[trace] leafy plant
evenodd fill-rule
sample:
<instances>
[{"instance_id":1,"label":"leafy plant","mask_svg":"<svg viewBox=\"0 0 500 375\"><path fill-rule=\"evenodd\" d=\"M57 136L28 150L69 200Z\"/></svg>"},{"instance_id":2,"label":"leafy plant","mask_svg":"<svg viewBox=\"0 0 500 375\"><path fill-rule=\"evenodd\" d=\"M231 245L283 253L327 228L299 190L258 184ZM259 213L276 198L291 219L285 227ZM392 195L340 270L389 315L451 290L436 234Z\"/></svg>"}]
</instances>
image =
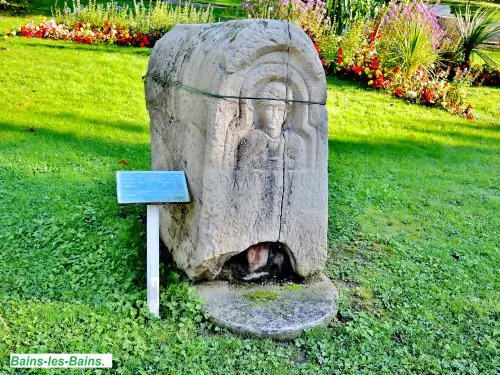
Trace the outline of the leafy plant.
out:
<instances>
[{"instance_id":1,"label":"leafy plant","mask_svg":"<svg viewBox=\"0 0 500 375\"><path fill-rule=\"evenodd\" d=\"M324 66L326 68L334 61L336 61L339 57L339 37L333 34L324 37L317 40L317 50Z\"/></svg>"},{"instance_id":2,"label":"leafy plant","mask_svg":"<svg viewBox=\"0 0 500 375\"><path fill-rule=\"evenodd\" d=\"M181 6L177 6L161 1L156 1L150 0L147 7L142 0L138 2L135 0L131 9L128 5L120 5L113 0L110 1L105 4L98 3L97 0L89 0L88 6L83 6L80 0L75 0L70 8L66 2L63 9L54 9L53 13L58 23L63 23L67 25L71 28L78 22L84 22L90 24L90 27L95 27L100 28L106 24L124 27L129 27L132 31L142 34L154 32L159 30L164 31L168 31L177 24L182 23L202 23L213 22L213 14L212 9L209 5L206 9L197 8L193 6L188 2Z\"/></svg>"},{"instance_id":3,"label":"leafy plant","mask_svg":"<svg viewBox=\"0 0 500 375\"><path fill-rule=\"evenodd\" d=\"M466 93L464 88L472 82L473 76L461 74L452 82L448 82L451 68L443 70L435 69L432 64L438 56L432 40L428 33L429 28L419 27L412 13L408 13L408 18L401 22L398 13L394 13L399 21L396 25L390 22L387 27L381 32L373 24L359 21L354 22L349 31L340 38L339 45L336 58L327 66L328 70L336 73L339 77L358 82L374 89L384 91L404 100L412 103L443 108L453 113L463 115L469 119L473 119L470 106L465 106ZM379 57L378 52L383 52L384 62Z\"/></svg>"},{"instance_id":4,"label":"leafy plant","mask_svg":"<svg viewBox=\"0 0 500 375\"><path fill-rule=\"evenodd\" d=\"M14 14L19 14L26 13L26 12L28 8L28 1L26 0L0 0L0 10L5 10Z\"/></svg>"},{"instance_id":5,"label":"leafy plant","mask_svg":"<svg viewBox=\"0 0 500 375\"><path fill-rule=\"evenodd\" d=\"M438 56L436 51L433 48L432 43L428 35L414 23L409 30L403 29L396 31L396 35L391 40L391 45L384 44L382 49L384 58L383 61L388 66L399 66L404 77L409 77L421 67L430 67L436 60Z\"/></svg>"},{"instance_id":6,"label":"leafy plant","mask_svg":"<svg viewBox=\"0 0 500 375\"><path fill-rule=\"evenodd\" d=\"M497 10L489 10L485 8L481 8L475 12L471 11L469 3L466 4L465 13L459 12L457 19L458 26L460 33L460 39L457 53L467 65L470 65L471 55L476 54L482 58L488 65L492 66L496 65L495 61L488 56L482 49L487 41L498 36L500 32L500 25L496 22Z\"/></svg>"},{"instance_id":7,"label":"leafy plant","mask_svg":"<svg viewBox=\"0 0 500 375\"><path fill-rule=\"evenodd\" d=\"M347 31L341 38L341 46L343 53L343 59L347 61L351 61L354 57L355 52L359 50L359 48L363 46L367 38L368 30L371 25L371 22L363 20L355 20L350 23Z\"/></svg>"},{"instance_id":8,"label":"leafy plant","mask_svg":"<svg viewBox=\"0 0 500 375\"><path fill-rule=\"evenodd\" d=\"M398 4L394 3L390 4L385 16L382 19L379 30L376 31L377 49L382 64L388 68L399 67L403 76L407 78L413 74L418 68L429 68L438 58L437 50L445 33L438 23L435 11L428 9L424 3L419 1L408 4L400 3Z\"/></svg>"},{"instance_id":9,"label":"leafy plant","mask_svg":"<svg viewBox=\"0 0 500 375\"><path fill-rule=\"evenodd\" d=\"M382 0L326 0L326 6L335 31L339 35L345 31L351 21L375 16L377 8L386 2Z\"/></svg>"},{"instance_id":10,"label":"leafy plant","mask_svg":"<svg viewBox=\"0 0 500 375\"><path fill-rule=\"evenodd\" d=\"M33 20L16 31L19 36L69 40L87 44L98 43L104 43L142 47L153 47L157 40L178 23L204 23L213 21L213 14L210 6L204 10L196 8L189 3L177 6L159 1L154 2L150 1L149 6L145 6L143 1L138 2L134 1L134 7L120 6L112 0L104 5L99 3L95 0L89 0L88 6L82 6L80 0L75 0L71 9L66 2L62 10L56 9L52 11L57 20L53 19L36 24Z\"/></svg>"},{"instance_id":11,"label":"leafy plant","mask_svg":"<svg viewBox=\"0 0 500 375\"><path fill-rule=\"evenodd\" d=\"M301 0L246 0L242 5L249 18L276 19L286 20L295 24L306 32L314 41L322 36L329 35L331 28L330 20L327 14L327 10L325 4L322 0L309 0L305 2Z\"/></svg>"}]
</instances>

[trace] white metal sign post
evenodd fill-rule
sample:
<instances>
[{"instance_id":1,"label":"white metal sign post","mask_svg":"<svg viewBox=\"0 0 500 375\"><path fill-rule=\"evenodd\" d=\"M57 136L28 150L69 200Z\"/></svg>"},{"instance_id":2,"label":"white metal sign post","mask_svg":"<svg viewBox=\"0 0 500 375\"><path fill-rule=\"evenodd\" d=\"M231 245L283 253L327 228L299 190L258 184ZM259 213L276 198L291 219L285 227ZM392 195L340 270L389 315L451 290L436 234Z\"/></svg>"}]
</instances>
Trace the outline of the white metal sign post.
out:
<instances>
[{"instance_id":1,"label":"white metal sign post","mask_svg":"<svg viewBox=\"0 0 500 375\"><path fill-rule=\"evenodd\" d=\"M154 316L159 317L159 213L160 205L147 205L147 302L149 310Z\"/></svg>"},{"instance_id":2,"label":"white metal sign post","mask_svg":"<svg viewBox=\"0 0 500 375\"><path fill-rule=\"evenodd\" d=\"M117 198L119 204L147 204L147 300L148 308L152 315L159 318L160 296L159 287L160 282L159 269L159 243L160 205L166 203L189 203L189 197L185 175L183 171L121 171L116 174L117 188Z\"/></svg>"}]
</instances>

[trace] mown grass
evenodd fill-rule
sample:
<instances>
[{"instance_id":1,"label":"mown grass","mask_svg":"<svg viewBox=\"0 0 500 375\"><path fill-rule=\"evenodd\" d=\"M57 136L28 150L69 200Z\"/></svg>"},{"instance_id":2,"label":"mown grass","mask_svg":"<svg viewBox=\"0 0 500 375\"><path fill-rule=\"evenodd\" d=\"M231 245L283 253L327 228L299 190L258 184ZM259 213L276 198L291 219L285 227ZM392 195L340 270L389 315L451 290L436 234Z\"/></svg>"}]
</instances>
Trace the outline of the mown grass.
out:
<instances>
[{"instance_id":1,"label":"mown grass","mask_svg":"<svg viewBox=\"0 0 500 375\"><path fill-rule=\"evenodd\" d=\"M341 296L339 316L328 328L313 330L295 341L280 343L239 337L206 323L187 281L178 275L166 257L162 261L161 320L151 319L145 308L145 208L116 205L114 174L119 169L150 169L149 131L141 77L145 72L149 50L142 49L81 45L59 41L13 38L0 39L0 304L0 369L8 373L7 353L91 352L113 353L114 367L125 373L274 373L278 374L387 373L471 373L494 374L498 366L497 330L498 326L499 127L499 89L470 88L476 120L468 121L440 110L419 107L330 78L329 83L329 257L326 273L338 286Z\"/></svg>"}]
</instances>

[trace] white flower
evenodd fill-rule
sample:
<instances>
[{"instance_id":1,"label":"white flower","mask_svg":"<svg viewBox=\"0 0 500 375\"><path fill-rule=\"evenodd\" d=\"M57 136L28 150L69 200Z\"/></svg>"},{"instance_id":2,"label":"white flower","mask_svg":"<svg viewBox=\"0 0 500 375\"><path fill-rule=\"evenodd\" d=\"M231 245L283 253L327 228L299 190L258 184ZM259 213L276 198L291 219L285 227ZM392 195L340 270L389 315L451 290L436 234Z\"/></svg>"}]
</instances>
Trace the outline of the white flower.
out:
<instances>
[{"instance_id":1,"label":"white flower","mask_svg":"<svg viewBox=\"0 0 500 375\"><path fill-rule=\"evenodd\" d=\"M408 94L409 98L412 99L416 98L417 97L417 93L414 91L409 91Z\"/></svg>"},{"instance_id":2,"label":"white flower","mask_svg":"<svg viewBox=\"0 0 500 375\"><path fill-rule=\"evenodd\" d=\"M275 8L271 6L269 7L268 8L269 11L273 11L274 9Z\"/></svg>"}]
</instances>

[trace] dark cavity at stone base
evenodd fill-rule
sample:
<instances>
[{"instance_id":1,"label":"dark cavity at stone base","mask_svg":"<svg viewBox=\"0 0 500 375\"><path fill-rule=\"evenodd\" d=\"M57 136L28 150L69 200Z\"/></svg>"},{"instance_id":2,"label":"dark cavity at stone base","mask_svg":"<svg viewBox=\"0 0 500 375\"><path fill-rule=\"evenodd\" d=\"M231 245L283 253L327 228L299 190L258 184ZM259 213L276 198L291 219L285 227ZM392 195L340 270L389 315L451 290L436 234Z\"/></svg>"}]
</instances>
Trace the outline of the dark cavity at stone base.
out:
<instances>
[{"instance_id":1,"label":"dark cavity at stone base","mask_svg":"<svg viewBox=\"0 0 500 375\"><path fill-rule=\"evenodd\" d=\"M226 327L238 333L254 336L281 339L290 339L298 337L307 329L321 325L325 325L337 314L338 293L332 282L326 276L320 275L301 284L290 283L280 284L231 284L226 281L215 281L196 285L197 294L204 299L203 308L205 312L209 314L213 322Z\"/></svg>"}]
</instances>

